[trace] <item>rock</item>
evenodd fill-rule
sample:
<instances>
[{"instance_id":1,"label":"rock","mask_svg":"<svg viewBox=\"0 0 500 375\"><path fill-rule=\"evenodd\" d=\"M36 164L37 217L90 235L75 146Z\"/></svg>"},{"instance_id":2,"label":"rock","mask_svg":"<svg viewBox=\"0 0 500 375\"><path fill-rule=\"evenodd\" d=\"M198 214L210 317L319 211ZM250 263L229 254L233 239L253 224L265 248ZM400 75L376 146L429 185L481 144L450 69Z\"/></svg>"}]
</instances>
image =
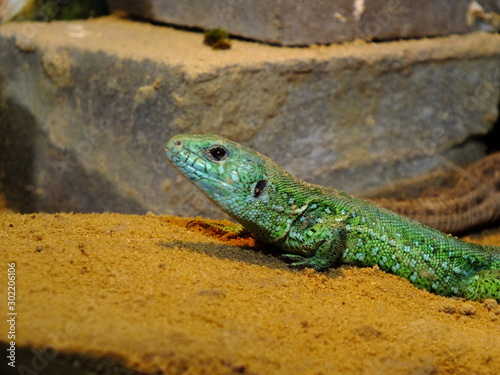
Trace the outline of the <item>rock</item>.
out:
<instances>
[{"instance_id":1,"label":"rock","mask_svg":"<svg viewBox=\"0 0 500 375\"><path fill-rule=\"evenodd\" d=\"M464 303L460 308L460 313L467 316L470 315L475 315L476 313L476 308L473 304L469 303Z\"/></svg>"},{"instance_id":2,"label":"rock","mask_svg":"<svg viewBox=\"0 0 500 375\"><path fill-rule=\"evenodd\" d=\"M486 299L484 302L484 307L488 310L496 310L498 307L498 303L496 300L492 299Z\"/></svg>"},{"instance_id":3,"label":"rock","mask_svg":"<svg viewBox=\"0 0 500 375\"><path fill-rule=\"evenodd\" d=\"M234 40L231 49L217 52L204 45L202 34L107 17L90 21L39 23L13 23L0 26L0 182L11 205L17 205L21 211L58 211L143 213L149 211L187 216L221 217L219 211L169 165L164 154L164 145L171 136L180 133L216 133L248 145L271 157L300 178L356 193L360 193L426 173L446 161L465 162L479 158L483 152L476 137L490 131L498 115L500 68L500 35L482 33L425 40L382 43L355 43L325 47L284 48Z\"/></svg>"},{"instance_id":4,"label":"rock","mask_svg":"<svg viewBox=\"0 0 500 375\"><path fill-rule=\"evenodd\" d=\"M314 1L300 0L283 1L273 0L186 0L182 1L164 0L146 0L139 3L126 0L108 0L110 10L142 18L181 26L208 29L219 27L227 30L234 35L270 43L294 46L299 45L328 44L349 41L356 39L379 40L441 36L478 30L487 30L494 31L496 27L492 18L500 12L500 3L494 0L458 0L450 1L432 0L422 1L417 3L413 0L339 0L335 1L319 0Z\"/></svg>"}]
</instances>

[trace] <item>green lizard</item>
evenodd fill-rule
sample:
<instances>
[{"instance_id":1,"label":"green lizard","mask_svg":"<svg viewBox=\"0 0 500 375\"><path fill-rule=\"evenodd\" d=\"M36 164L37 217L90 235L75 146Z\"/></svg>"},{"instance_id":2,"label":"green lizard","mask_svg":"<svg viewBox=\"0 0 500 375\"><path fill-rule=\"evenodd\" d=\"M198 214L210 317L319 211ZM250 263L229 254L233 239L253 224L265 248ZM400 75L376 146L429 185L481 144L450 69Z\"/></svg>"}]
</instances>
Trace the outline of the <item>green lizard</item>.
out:
<instances>
[{"instance_id":1,"label":"green lizard","mask_svg":"<svg viewBox=\"0 0 500 375\"><path fill-rule=\"evenodd\" d=\"M249 148L221 137L212 135L177 135L169 140L166 147L167 157L174 167L200 189L214 203L260 240L274 244L280 250L282 258L296 268L310 267L320 272L341 263L359 266L378 266L383 270L405 278L418 287L440 295L464 297L473 300L495 299L500 302L500 247L468 243L406 218L375 204L341 191L312 184L296 179L270 159Z\"/></svg>"}]
</instances>

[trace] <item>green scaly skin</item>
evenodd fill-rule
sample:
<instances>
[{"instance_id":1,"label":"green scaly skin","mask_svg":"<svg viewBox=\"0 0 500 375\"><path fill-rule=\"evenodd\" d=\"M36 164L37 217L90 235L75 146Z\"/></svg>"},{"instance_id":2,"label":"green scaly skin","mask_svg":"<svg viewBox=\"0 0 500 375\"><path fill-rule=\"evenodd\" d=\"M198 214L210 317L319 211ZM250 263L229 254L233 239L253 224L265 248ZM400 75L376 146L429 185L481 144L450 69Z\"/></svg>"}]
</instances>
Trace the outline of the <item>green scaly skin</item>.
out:
<instances>
[{"instance_id":1,"label":"green scaly skin","mask_svg":"<svg viewBox=\"0 0 500 375\"><path fill-rule=\"evenodd\" d=\"M377 265L383 270L405 278L417 287L440 295L464 297L471 300L481 300L492 298L500 302L500 247L488 246L468 243L406 218L372 203L337 190L307 183L296 179L270 159L246 147L218 136L210 135L178 135L169 140L166 147L167 157L174 167L200 189L214 203L262 241L271 243L281 250L283 259L298 268L308 267L320 271L342 264L370 267Z\"/></svg>"}]
</instances>

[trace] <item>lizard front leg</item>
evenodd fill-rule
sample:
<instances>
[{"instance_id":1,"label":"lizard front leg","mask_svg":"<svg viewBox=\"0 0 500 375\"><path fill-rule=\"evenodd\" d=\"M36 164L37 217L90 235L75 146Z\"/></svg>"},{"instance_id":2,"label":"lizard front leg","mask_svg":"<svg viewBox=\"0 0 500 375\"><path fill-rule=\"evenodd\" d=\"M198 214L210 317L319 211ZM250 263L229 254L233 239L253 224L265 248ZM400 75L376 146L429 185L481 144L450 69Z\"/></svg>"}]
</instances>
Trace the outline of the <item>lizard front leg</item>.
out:
<instances>
[{"instance_id":1,"label":"lizard front leg","mask_svg":"<svg viewBox=\"0 0 500 375\"><path fill-rule=\"evenodd\" d=\"M285 251L292 251L295 253L282 253L280 257L292 267L297 268L312 268L318 271L324 271L338 263L345 248L346 238L346 230L337 223L334 224L325 222L317 224L307 229L301 233L295 233L292 231L285 241L281 244L281 248Z\"/></svg>"}]
</instances>

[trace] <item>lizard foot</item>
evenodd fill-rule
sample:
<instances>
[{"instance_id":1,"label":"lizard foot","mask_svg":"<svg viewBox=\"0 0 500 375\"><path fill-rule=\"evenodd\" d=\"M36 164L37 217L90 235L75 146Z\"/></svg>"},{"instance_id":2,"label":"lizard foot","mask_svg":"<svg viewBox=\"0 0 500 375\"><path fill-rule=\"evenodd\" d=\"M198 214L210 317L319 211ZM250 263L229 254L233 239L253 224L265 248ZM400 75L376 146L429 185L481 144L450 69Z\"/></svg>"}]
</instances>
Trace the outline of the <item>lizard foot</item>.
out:
<instances>
[{"instance_id":1,"label":"lizard foot","mask_svg":"<svg viewBox=\"0 0 500 375\"><path fill-rule=\"evenodd\" d=\"M317 271L323 271L329 268L329 264L322 259L318 258L314 256L310 257L304 257L299 255L291 254L281 254L280 258L288 264L292 268L298 269L311 268Z\"/></svg>"},{"instance_id":2,"label":"lizard foot","mask_svg":"<svg viewBox=\"0 0 500 375\"><path fill-rule=\"evenodd\" d=\"M194 219L187 224L187 228L194 226L199 226L205 229L209 229L214 231L220 235L228 235L236 237L247 237L251 236L250 232L246 231L240 224L228 225L220 223L210 222L198 219Z\"/></svg>"}]
</instances>

